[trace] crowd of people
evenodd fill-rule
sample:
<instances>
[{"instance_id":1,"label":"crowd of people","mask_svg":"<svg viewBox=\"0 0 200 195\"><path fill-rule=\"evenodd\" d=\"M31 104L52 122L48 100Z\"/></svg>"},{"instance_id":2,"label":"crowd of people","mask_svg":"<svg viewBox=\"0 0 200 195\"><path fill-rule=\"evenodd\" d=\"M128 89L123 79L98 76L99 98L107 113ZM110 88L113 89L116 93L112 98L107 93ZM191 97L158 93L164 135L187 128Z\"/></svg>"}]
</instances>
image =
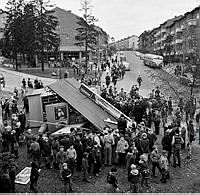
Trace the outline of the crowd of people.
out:
<instances>
[{"instance_id":1,"label":"crowd of people","mask_svg":"<svg viewBox=\"0 0 200 195\"><path fill-rule=\"evenodd\" d=\"M129 93L125 92L123 88L117 92L115 79L107 85L102 87L101 92L101 96L123 113L118 120L116 130L106 127L100 131L94 129L82 131L72 127L69 134L60 136L54 136L47 133L43 133L35 134L26 124L26 116L23 110L17 109L18 94L16 89L13 97L5 102L1 102L3 113L4 123L1 129L1 150L2 154L11 153L14 160L2 163L0 182L3 186L0 190L2 192L15 192L14 182L17 171L17 166L15 162L19 156L19 150L26 148L27 154L27 158L31 163L30 188L30 192L38 192L37 186L40 175L38 169L53 169L57 172L59 177L63 182L64 192L71 192L74 190L72 185L73 177L75 172L80 172L83 182L90 182L100 176L106 167L110 167L105 180L109 185L108 192L115 192L120 191L120 183L117 176L118 169L122 169L126 170L127 176L127 180L130 184L130 192L140 192L140 187L150 188L150 178L156 176L156 167L160 174L160 182L165 184L170 177L171 164L174 168L181 167L181 150L187 149L188 158L191 158L191 145L195 138L195 130L193 122L195 119L199 123L200 114L195 115L195 97L186 102L181 98L177 109L174 109L173 101L171 97L167 99L162 93L159 87L151 91L148 98L142 98L139 92L142 84L142 79L140 75L140 86L133 85ZM164 134L161 140L161 148L159 147L158 136L161 132L161 123L164 129ZM130 117L132 121L131 125L127 123L126 116ZM182 120L186 120L187 126L182 126ZM23 86L27 85L22 82ZM115 76L115 72L111 77ZM9 106L6 107L7 102Z\"/></svg>"},{"instance_id":2,"label":"crowd of people","mask_svg":"<svg viewBox=\"0 0 200 195\"><path fill-rule=\"evenodd\" d=\"M32 82L30 78L28 78L27 82L25 78L23 78L22 83L22 88L25 89L29 88L34 89L38 89L43 88L43 84L41 80L40 79L39 81L37 76L33 82Z\"/></svg>"}]
</instances>

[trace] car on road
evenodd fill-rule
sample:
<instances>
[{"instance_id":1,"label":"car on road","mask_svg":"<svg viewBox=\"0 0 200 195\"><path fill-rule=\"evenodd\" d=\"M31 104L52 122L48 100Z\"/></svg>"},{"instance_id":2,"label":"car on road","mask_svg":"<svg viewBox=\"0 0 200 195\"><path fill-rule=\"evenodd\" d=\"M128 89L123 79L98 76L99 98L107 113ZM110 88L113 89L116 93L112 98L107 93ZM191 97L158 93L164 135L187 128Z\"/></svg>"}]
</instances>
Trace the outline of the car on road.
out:
<instances>
[{"instance_id":1,"label":"car on road","mask_svg":"<svg viewBox=\"0 0 200 195\"><path fill-rule=\"evenodd\" d=\"M125 61L122 62L122 63L125 67L126 72L127 71L130 71L130 66L129 62Z\"/></svg>"},{"instance_id":2,"label":"car on road","mask_svg":"<svg viewBox=\"0 0 200 195\"><path fill-rule=\"evenodd\" d=\"M135 55L138 57L140 57L141 53L136 51L135 50Z\"/></svg>"},{"instance_id":3,"label":"car on road","mask_svg":"<svg viewBox=\"0 0 200 195\"><path fill-rule=\"evenodd\" d=\"M1 72L0 74L0 83L3 84L4 88L5 86L5 79L3 74Z\"/></svg>"},{"instance_id":4,"label":"car on road","mask_svg":"<svg viewBox=\"0 0 200 195\"><path fill-rule=\"evenodd\" d=\"M121 56L120 59L120 60L123 66L124 65L125 66L125 70L128 71L130 71L130 65L125 56Z\"/></svg>"}]
</instances>

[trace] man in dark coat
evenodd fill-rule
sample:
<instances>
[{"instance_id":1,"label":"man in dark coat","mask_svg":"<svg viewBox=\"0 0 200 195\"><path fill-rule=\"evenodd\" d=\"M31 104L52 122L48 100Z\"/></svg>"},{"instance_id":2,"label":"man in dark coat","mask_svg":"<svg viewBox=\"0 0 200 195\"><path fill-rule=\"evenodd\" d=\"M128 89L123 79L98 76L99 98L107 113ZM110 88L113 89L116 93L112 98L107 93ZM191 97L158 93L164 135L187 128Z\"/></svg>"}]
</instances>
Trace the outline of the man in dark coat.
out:
<instances>
[{"instance_id":1,"label":"man in dark coat","mask_svg":"<svg viewBox=\"0 0 200 195\"><path fill-rule=\"evenodd\" d=\"M161 143L162 143L163 150L166 150L168 152L168 156L167 159L168 157L168 161L170 164L170 159L172 152L172 143L171 145L172 141L172 136L170 134L170 130L169 129L167 130L166 131Z\"/></svg>"},{"instance_id":2,"label":"man in dark coat","mask_svg":"<svg viewBox=\"0 0 200 195\"><path fill-rule=\"evenodd\" d=\"M124 116L122 115L121 115L117 122L118 122L118 125L117 125L120 132L121 133L124 135L127 127L127 122Z\"/></svg>"}]
</instances>

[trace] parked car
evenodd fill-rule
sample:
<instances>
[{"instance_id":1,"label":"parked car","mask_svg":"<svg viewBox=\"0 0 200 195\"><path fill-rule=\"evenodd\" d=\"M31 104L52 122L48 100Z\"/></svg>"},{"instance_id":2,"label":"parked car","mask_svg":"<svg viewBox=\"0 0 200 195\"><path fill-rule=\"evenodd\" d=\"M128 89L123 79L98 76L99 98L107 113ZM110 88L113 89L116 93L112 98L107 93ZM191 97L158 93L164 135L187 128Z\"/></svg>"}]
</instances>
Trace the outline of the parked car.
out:
<instances>
[{"instance_id":1,"label":"parked car","mask_svg":"<svg viewBox=\"0 0 200 195\"><path fill-rule=\"evenodd\" d=\"M130 71L130 66L129 62L125 61L122 61L122 63L125 67L126 72L127 71Z\"/></svg>"},{"instance_id":2,"label":"parked car","mask_svg":"<svg viewBox=\"0 0 200 195\"><path fill-rule=\"evenodd\" d=\"M3 84L3 87L5 87L5 79L3 74L1 72L0 74L0 84Z\"/></svg>"},{"instance_id":3,"label":"parked car","mask_svg":"<svg viewBox=\"0 0 200 195\"><path fill-rule=\"evenodd\" d=\"M130 65L128 61L127 63L127 60L125 56L120 56L120 60L125 67L125 70L128 71L130 70Z\"/></svg>"}]
</instances>

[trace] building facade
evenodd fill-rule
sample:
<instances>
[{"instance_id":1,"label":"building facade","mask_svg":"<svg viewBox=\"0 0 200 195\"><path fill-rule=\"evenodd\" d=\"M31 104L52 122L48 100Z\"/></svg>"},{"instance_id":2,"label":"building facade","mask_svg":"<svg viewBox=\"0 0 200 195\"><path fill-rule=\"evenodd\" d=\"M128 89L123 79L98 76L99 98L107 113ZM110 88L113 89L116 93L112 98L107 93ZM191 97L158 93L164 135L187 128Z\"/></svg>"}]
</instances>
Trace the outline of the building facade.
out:
<instances>
[{"instance_id":1,"label":"building facade","mask_svg":"<svg viewBox=\"0 0 200 195\"><path fill-rule=\"evenodd\" d=\"M187 58L192 55L200 55L199 51L200 49L200 7L197 7L191 11L186 13L183 15L175 17L166 21L156 28L151 31L144 31L139 37L139 49L147 50L152 53L156 53L160 55L165 56L176 61L183 61ZM150 34L154 34L154 39L150 39ZM149 46L153 45L153 47Z\"/></svg>"},{"instance_id":2,"label":"building facade","mask_svg":"<svg viewBox=\"0 0 200 195\"><path fill-rule=\"evenodd\" d=\"M60 37L60 48L61 60L64 60L74 58L79 59L81 60L84 55L85 48L76 45L77 42L75 38L76 37L78 33L76 29L80 27L77 23L79 20L79 16L78 16L74 14L69 10L65 10L58 7L57 7L53 9L55 10L54 14L58 19L59 24L57 28L57 32ZM98 37L97 38L97 47L100 51L103 47L106 47L107 43L108 36L106 32L101 29L102 28L95 26L97 27L95 27L98 32L100 32Z\"/></svg>"},{"instance_id":3,"label":"building facade","mask_svg":"<svg viewBox=\"0 0 200 195\"><path fill-rule=\"evenodd\" d=\"M109 45L113 46L112 45L116 47L118 51L119 50L136 50L138 47L138 37L136 35L132 35L132 36L127 37L115 42L114 42Z\"/></svg>"},{"instance_id":4,"label":"building facade","mask_svg":"<svg viewBox=\"0 0 200 195\"><path fill-rule=\"evenodd\" d=\"M80 17L74 14L69 10L62 9L58 7L56 7L55 6L53 15L57 17L58 19L58 25L56 31L60 38L60 43L59 47L60 59L66 61L64 60L75 58L75 59L79 59L81 60L85 55L85 48L76 45L77 42L75 38L76 37L78 33L76 29L80 26L76 23L78 22ZM106 47L108 37L107 33L100 28L101 27L96 27L96 29L100 32L98 37L97 38L97 48L101 49L102 47ZM4 29L6 20L6 15L2 14L0 16L0 40L3 40ZM45 55L45 58L56 58L57 54L49 52L48 55Z\"/></svg>"}]
</instances>

